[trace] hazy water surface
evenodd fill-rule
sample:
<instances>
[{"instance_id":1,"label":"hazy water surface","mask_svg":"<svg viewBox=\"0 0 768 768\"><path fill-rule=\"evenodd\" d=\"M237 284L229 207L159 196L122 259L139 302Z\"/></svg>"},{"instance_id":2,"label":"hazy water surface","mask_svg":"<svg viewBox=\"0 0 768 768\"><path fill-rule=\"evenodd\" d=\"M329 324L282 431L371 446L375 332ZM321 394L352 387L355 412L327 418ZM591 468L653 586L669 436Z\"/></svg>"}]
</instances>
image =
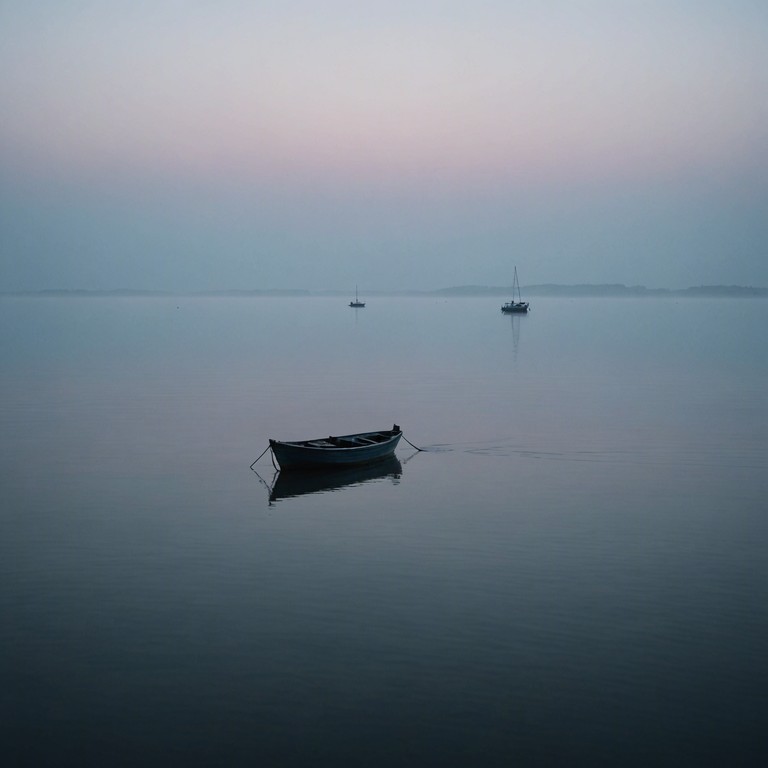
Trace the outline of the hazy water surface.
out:
<instances>
[{"instance_id":1,"label":"hazy water surface","mask_svg":"<svg viewBox=\"0 0 768 768\"><path fill-rule=\"evenodd\" d=\"M0 481L0 607L3 617L3 745L12 765L545 765L762 765L765 754L768 617L768 349L768 301L536 299L528 317L503 317L496 299L372 298L364 310L351 310L344 299L218 299L178 298L0 299ZM267 455L249 469L270 438L296 439L388 427L396 421L421 453L402 442L396 466L310 487L281 486Z\"/></svg>"}]
</instances>

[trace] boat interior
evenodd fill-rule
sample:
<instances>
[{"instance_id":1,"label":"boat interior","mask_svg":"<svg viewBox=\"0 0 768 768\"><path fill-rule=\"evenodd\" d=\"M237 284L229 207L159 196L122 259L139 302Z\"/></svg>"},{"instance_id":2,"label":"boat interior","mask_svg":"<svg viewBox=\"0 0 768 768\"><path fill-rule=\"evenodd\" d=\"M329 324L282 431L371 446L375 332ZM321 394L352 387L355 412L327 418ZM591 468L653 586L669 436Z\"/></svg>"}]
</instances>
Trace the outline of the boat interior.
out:
<instances>
[{"instance_id":1,"label":"boat interior","mask_svg":"<svg viewBox=\"0 0 768 768\"><path fill-rule=\"evenodd\" d=\"M376 444L388 441L392 438L392 434L382 433L374 433L366 435L335 437L331 436L326 439L308 441L304 444L311 447L324 448L350 448Z\"/></svg>"},{"instance_id":2,"label":"boat interior","mask_svg":"<svg viewBox=\"0 0 768 768\"><path fill-rule=\"evenodd\" d=\"M282 441L270 440L270 444L278 444L291 445L299 447L307 447L328 449L333 448L349 448L362 447L385 443L402 434L402 429L395 423L392 429L373 432L339 436L331 436L327 438L299 441Z\"/></svg>"}]
</instances>

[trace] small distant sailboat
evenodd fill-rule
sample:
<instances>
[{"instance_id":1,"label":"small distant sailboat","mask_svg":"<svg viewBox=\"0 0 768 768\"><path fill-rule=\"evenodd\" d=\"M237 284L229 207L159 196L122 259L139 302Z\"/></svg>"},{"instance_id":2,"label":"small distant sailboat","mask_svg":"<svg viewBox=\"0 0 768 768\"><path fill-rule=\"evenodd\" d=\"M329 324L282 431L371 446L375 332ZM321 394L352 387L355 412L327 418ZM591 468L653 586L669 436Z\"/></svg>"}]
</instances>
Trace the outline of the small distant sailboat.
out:
<instances>
[{"instance_id":1,"label":"small distant sailboat","mask_svg":"<svg viewBox=\"0 0 768 768\"><path fill-rule=\"evenodd\" d=\"M355 300L351 301L349 305L350 307L359 308L365 307L365 302L359 301L358 294L358 288L356 284Z\"/></svg>"},{"instance_id":2,"label":"small distant sailboat","mask_svg":"<svg viewBox=\"0 0 768 768\"><path fill-rule=\"evenodd\" d=\"M522 301L518 279L516 265L514 271L514 277L512 293L512 299L508 302L504 303L501 308L502 313L527 313L529 309L529 303ZM515 299L515 291L517 294L517 302Z\"/></svg>"}]
</instances>

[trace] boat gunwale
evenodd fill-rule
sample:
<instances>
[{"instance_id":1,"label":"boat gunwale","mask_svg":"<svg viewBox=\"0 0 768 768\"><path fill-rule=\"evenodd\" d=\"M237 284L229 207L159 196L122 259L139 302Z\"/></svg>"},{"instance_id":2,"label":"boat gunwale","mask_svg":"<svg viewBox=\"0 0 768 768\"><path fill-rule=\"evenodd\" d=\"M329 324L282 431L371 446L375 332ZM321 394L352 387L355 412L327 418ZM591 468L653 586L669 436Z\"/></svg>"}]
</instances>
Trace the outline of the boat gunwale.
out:
<instances>
[{"instance_id":1,"label":"boat gunwale","mask_svg":"<svg viewBox=\"0 0 768 768\"><path fill-rule=\"evenodd\" d=\"M328 453L326 452L357 451L363 449L369 449L384 446L396 439L402 436L402 431L394 432L389 430L378 432L369 432L346 435L330 436L330 438L316 438L305 441L282 441L274 439L269 439L270 445L283 445L300 448L300 449ZM331 445L325 446L311 445L312 442L317 442L330 439L340 440L364 437L368 435L379 435L377 434L386 435L386 439L379 442L374 442L363 445L347 446L341 446ZM391 433L387 436L387 431Z\"/></svg>"}]
</instances>

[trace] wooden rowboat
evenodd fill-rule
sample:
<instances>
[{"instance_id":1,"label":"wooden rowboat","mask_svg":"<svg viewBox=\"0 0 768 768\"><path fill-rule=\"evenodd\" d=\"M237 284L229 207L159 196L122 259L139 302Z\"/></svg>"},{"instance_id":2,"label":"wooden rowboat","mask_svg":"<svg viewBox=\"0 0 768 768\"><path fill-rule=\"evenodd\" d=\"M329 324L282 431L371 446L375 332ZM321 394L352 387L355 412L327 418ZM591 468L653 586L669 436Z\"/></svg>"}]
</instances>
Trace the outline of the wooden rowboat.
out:
<instances>
[{"instance_id":1,"label":"wooden rowboat","mask_svg":"<svg viewBox=\"0 0 768 768\"><path fill-rule=\"evenodd\" d=\"M292 442L281 441L270 439L269 444L281 469L306 468L330 469L336 467L340 468L377 462L392 456L403 432L396 423L392 429L317 439Z\"/></svg>"}]
</instances>

